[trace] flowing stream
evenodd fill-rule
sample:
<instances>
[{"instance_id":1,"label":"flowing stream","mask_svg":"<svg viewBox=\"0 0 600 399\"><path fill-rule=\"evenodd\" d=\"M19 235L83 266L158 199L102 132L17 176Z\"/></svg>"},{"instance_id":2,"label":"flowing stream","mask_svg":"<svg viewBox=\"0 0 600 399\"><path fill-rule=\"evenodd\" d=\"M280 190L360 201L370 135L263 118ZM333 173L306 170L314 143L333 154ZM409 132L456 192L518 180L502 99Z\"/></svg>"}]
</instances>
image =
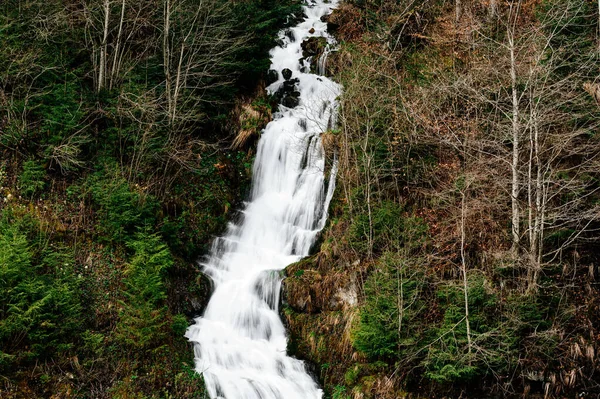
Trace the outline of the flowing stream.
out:
<instances>
[{"instance_id":1,"label":"flowing stream","mask_svg":"<svg viewBox=\"0 0 600 399\"><path fill-rule=\"evenodd\" d=\"M333 194L336 170L335 161L326 180L325 173L325 157L320 134L334 126L340 86L326 77L309 73L310 67L303 58L301 45L309 36L325 37L330 45L335 43L321 17L330 13L337 2L310 1L304 8L306 18L296 26L280 33L279 46L271 50L272 69L277 71L277 80L267 88L272 93L280 92L283 99L278 111L261 136L253 171L252 193L242 212L238 223L230 224L225 235L215 240L209 257L203 265L204 271L214 281L214 291L205 311L187 331L186 336L194 345L196 370L203 375L208 392L212 398L240 399L310 399L322 397L322 391L306 370L303 362L286 355L287 336L278 311L282 269L307 255L326 221L328 205Z\"/></svg>"}]
</instances>

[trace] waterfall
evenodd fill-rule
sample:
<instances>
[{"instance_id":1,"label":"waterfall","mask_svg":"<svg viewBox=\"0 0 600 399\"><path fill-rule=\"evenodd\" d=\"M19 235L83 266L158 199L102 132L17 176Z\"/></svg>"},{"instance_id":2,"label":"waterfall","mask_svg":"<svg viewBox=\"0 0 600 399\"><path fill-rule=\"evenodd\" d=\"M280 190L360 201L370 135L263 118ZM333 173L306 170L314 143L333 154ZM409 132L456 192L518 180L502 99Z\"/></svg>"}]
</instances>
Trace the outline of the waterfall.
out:
<instances>
[{"instance_id":1,"label":"waterfall","mask_svg":"<svg viewBox=\"0 0 600 399\"><path fill-rule=\"evenodd\" d=\"M277 80L267 88L272 93L278 93L282 100L278 111L261 136L254 165L252 193L237 222L230 224L225 235L215 240L203 270L214 281L214 291L205 311L185 333L194 346L196 370L203 375L209 395L213 398L240 399L310 399L322 397L322 391L307 372L302 361L286 355L287 336L278 312L281 281L280 271L308 254L326 220L328 206L333 194L337 165L334 161L328 179L325 178L325 158L320 134L334 126L340 86L326 77L310 74L302 55L301 42L312 36L325 37L330 44L335 43L321 17L330 13L337 3L320 0L309 0L310 4L304 6L305 19L296 26L280 34L277 47L271 50L271 68L277 72Z\"/></svg>"}]
</instances>

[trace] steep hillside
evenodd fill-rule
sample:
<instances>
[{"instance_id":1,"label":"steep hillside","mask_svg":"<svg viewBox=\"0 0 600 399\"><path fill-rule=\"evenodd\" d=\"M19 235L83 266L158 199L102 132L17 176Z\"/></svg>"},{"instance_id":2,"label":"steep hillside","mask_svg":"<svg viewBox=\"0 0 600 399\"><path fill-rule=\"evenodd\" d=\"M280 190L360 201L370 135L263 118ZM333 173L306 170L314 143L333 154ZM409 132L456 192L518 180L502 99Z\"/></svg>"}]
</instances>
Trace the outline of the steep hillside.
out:
<instances>
[{"instance_id":1,"label":"steep hillside","mask_svg":"<svg viewBox=\"0 0 600 399\"><path fill-rule=\"evenodd\" d=\"M195 261L207 251L214 236L220 233L247 192L252 158L252 142L271 115L271 103L264 91L263 75L269 67L268 52L279 30L293 20L288 16L300 8L292 2L268 1L133 1L129 0L57 1L5 1L0 3L0 227L0 398L204 398L202 379L193 369L193 351L183 335L191 317L197 315L205 304L210 287Z\"/></svg>"},{"instance_id":2,"label":"steep hillside","mask_svg":"<svg viewBox=\"0 0 600 399\"><path fill-rule=\"evenodd\" d=\"M327 20L341 42L340 49L329 57L328 72L344 86L338 129L327 133L341 162L336 199L320 250L314 256L288 268L284 310L296 355L314 362L316 372L332 398L462 397L596 397L600 392L597 356L599 340L598 244L599 210L599 111L597 99L598 5L590 1L349 1Z\"/></svg>"}]
</instances>

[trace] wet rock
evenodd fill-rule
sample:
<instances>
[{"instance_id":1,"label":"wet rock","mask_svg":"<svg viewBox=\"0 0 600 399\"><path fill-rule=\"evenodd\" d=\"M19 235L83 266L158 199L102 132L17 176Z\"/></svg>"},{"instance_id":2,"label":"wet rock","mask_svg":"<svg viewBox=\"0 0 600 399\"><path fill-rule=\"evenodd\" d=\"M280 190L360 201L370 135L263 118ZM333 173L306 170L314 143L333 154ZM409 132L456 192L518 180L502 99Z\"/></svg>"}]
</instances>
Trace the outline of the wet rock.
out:
<instances>
[{"instance_id":1,"label":"wet rock","mask_svg":"<svg viewBox=\"0 0 600 399\"><path fill-rule=\"evenodd\" d=\"M284 97L282 101L282 105L288 108L294 108L299 105L300 99L297 97L291 95L287 95L289 96Z\"/></svg>"},{"instance_id":2,"label":"wet rock","mask_svg":"<svg viewBox=\"0 0 600 399\"><path fill-rule=\"evenodd\" d=\"M309 34L314 34L315 33L315 29L313 28L312 27L309 31Z\"/></svg>"},{"instance_id":3,"label":"wet rock","mask_svg":"<svg viewBox=\"0 0 600 399\"><path fill-rule=\"evenodd\" d=\"M290 16L292 22L300 23L301 22L304 20L308 19L308 17L305 12L301 11L303 12L298 12Z\"/></svg>"},{"instance_id":4,"label":"wet rock","mask_svg":"<svg viewBox=\"0 0 600 399\"><path fill-rule=\"evenodd\" d=\"M291 70L287 68L286 68L282 70L282 75L286 81L290 79L291 79L292 74L293 74Z\"/></svg>"},{"instance_id":5,"label":"wet rock","mask_svg":"<svg viewBox=\"0 0 600 399\"><path fill-rule=\"evenodd\" d=\"M277 81L279 78L278 72L275 70L271 69L267 72L267 76L266 79L267 85L269 85Z\"/></svg>"},{"instance_id":6,"label":"wet rock","mask_svg":"<svg viewBox=\"0 0 600 399\"><path fill-rule=\"evenodd\" d=\"M279 88L275 94L276 99L284 105L288 107L293 107L297 106L299 101L300 93L297 89L296 85L300 82L298 78L295 78L284 81L280 88ZM290 96L296 98L296 100L285 100L285 98ZM288 105L284 104L284 101L287 102Z\"/></svg>"},{"instance_id":7,"label":"wet rock","mask_svg":"<svg viewBox=\"0 0 600 399\"><path fill-rule=\"evenodd\" d=\"M331 34L332 34L339 29L339 25L336 21L335 15L331 14L327 15L325 15L320 18L321 21L327 24L327 31Z\"/></svg>"},{"instance_id":8,"label":"wet rock","mask_svg":"<svg viewBox=\"0 0 600 399\"><path fill-rule=\"evenodd\" d=\"M282 90L287 93L291 93L295 88L297 83L299 83L299 79L297 78L293 79L285 80L282 86Z\"/></svg>"},{"instance_id":9,"label":"wet rock","mask_svg":"<svg viewBox=\"0 0 600 399\"><path fill-rule=\"evenodd\" d=\"M306 40L301 45L303 53L303 57L312 57L313 60L318 58L324 51L327 44L327 40L322 37L311 37Z\"/></svg>"},{"instance_id":10,"label":"wet rock","mask_svg":"<svg viewBox=\"0 0 600 399\"><path fill-rule=\"evenodd\" d=\"M284 33L286 37L288 37L289 38L291 42L295 42L296 40L295 34L294 34L293 30L289 29L287 29Z\"/></svg>"}]
</instances>

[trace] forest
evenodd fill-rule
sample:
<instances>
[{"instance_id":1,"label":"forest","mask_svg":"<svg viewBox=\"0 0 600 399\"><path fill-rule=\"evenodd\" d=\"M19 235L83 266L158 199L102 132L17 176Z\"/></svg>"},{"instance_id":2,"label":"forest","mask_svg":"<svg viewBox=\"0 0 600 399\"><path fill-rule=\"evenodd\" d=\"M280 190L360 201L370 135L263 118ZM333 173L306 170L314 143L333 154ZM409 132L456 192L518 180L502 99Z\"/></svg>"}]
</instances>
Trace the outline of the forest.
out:
<instances>
[{"instance_id":1,"label":"forest","mask_svg":"<svg viewBox=\"0 0 600 399\"><path fill-rule=\"evenodd\" d=\"M337 122L321 134L328 165L338 161L337 185L327 223L309 257L286 267L280 314L288 331L288 354L305 361L328 399L460 398L562 398L599 396L600 280L600 3L588 0L344 0L323 20L338 43L321 72L342 85ZM184 334L194 317L201 315L211 295L211 284L198 263L247 199L251 189L252 166L261 132L278 109L278 96L268 95L269 50L276 45L278 32L303 19L302 2L290 0L2 0L0 10L0 398L208 398L202 376L194 370L194 353ZM311 42L302 48L316 57L324 53L323 43Z\"/></svg>"}]
</instances>

